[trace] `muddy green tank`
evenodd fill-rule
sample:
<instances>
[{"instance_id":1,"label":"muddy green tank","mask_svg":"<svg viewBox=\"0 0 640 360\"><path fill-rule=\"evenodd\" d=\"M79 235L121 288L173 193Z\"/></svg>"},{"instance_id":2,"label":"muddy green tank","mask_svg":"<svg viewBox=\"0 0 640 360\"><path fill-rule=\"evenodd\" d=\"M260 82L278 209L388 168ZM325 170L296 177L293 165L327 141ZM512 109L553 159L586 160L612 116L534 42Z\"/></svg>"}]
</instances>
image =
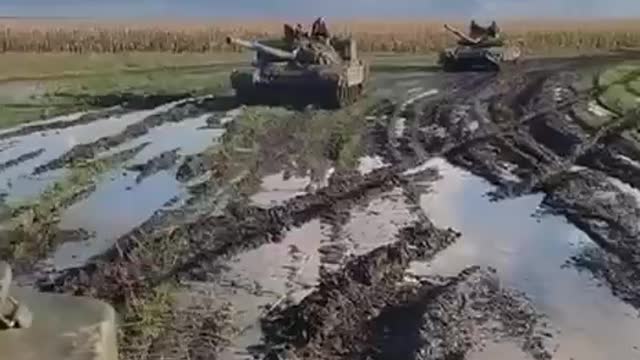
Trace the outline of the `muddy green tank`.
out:
<instances>
[{"instance_id":1,"label":"muddy green tank","mask_svg":"<svg viewBox=\"0 0 640 360\"><path fill-rule=\"evenodd\" d=\"M118 360L116 332L116 314L112 307L102 302L88 298L56 294L41 293L31 289L11 286L11 269L8 264L0 261L0 359L25 360Z\"/></svg>"},{"instance_id":2,"label":"muddy green tank","mask_svg":"<svg viewBox=\"0 0 640 360\"><path fill-rule=\"evenodd\" d=\"M285 104L298 103L313 104L331 108L340 108L352 104L362 96L369 74L368 64L358 58L356 42L352 39L339 39L335 38L328 42L324 42L310 39L302 39L290 44L283 42L278 46L273 42L269 45L260 42L229 38L226 42L253 50L256 55L251 70L234 70L230 76L231 84L239 101L248 104Z\"/></svg>"},{"instance_id":3,"label":"muddy green tank","mask_svg":"<svg viewBox=\"0 0 640 360\"><path fill-rule=\"evenodd\" d=\"M445 49L439 54L439 63L445 71L500 71L505 65L517 63L521 56L521 49L516 46L506 46L503 40L499 39L489 39L481 42L477 42L456 29L445 24L445 28L459 38L458 46Z\"/></svg>"}]
</instances>

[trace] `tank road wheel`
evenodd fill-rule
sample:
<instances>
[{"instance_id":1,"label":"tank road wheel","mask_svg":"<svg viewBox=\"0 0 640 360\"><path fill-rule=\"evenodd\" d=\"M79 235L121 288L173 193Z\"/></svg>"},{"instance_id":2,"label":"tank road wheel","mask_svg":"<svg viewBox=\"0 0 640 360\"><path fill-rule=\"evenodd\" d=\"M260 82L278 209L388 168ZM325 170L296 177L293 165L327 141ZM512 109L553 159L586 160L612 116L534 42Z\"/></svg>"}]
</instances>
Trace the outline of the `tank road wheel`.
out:
<instances>
[{"instance_id":1,"label":"tank road wheel","mask_svg":"<svg viewBox=\"0 0 640 360\"><path fill-rule=\"evenodd\" d=\"M337 108L341 108L345 107L349 105L349 90L348 86L344 85L340 85L336 88L335 101L335 107Z\"/></svg>"},{"instance_id":2,"label":"tank road wheel","mask_svg":"<svg viewBox=\"0 0 640 360\"><path fill-rule=\"evenodd\" d=\"M454 72L458 71L458 67L455 61L447 60L449 61L444 61L442 66L444 72Z\"/></svg>"},{"instance_id":3,"label":"tank road wheel","mask_svg":"<svg viewBox=\"0 0 640 360\"><path fill-rule=\"evenodd\" d=\"M244 105L251 105L253 98L253 96L251 96L249 91L245 89L236 89L235 94L236 99L239 104Z\"/></svg>"}]
</instances>

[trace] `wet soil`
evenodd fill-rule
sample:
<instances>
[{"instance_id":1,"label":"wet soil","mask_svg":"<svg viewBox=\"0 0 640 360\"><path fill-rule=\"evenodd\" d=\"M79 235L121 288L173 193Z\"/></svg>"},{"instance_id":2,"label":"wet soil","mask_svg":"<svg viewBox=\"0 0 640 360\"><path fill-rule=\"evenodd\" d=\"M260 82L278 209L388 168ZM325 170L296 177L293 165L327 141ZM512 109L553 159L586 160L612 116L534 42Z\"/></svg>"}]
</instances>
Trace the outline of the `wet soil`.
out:
<instances>
[{"instance_id":1,"label":"wet soil","mask_svg":"<svg viewBox=\"0 0 640 360\"><path fill-rule=\"evenodd\" d=\"M229 345L189 356L228 359L252 357L328 359L482 359L493 346L507 346L521 359L580 358L569 343L597 337L597 333L565 326L584 311L607 309L631 333L640 329L636 321L625 319L627 308L640 309L637 227L640 152L621 133L636 126L632 116L605 120L592 111L590 93L575 83L619 58L591 58L531 60L499 73L425 74L391 72L378 74L371 96L374 102L355 123L340 123L332 130L317 129L325 136L320 149L308 150L307 138L298 136L296 122L317 120L315 110L295 111L284 127L269 128L254 139L260 146L257 154L237 142L231 152L181 151L182 147L168 141L126 167L136 174L116 177L113 183L134 193L164 176L163 191L150 206L140 213L148 214L103 237L98 249L74 266L38 279L42 290L95 296L119 305L151 293L162 283L176 284L184 290L198 284L213 291L215 298L239 305L238 322L252 329L228 335ZM563 232L535 246L535 236L481 243L475 229L464 222L450 225L427 210L425 193L444 191L433 184L441 177L428 161L438 157L492 183L492 188L469 190L474 197L485 191L494 206L540 193L545 216L561 215L594 241L567 258L569 266L588 271L596 280L562 275L556 260L570 252L555 255L553 242L567 240ZM175 102L116 132L73 147L35 166L34 174L45 174L153 138L156 129L197 119L198 130L235 132L233 101L222 97ZM556 297L540 296L537 267L549 267L544 277L567 277L568 298L575 297L577 311L564 311ZM601 338L603 353L620 346L623 355L633 353L633 338ZM517 244L549 256L528 261L526 251L508 252L504 244ZM470 256L456 262L456 251L470 252L470 246L483 247L487 258ZM355 167L344 166L344 158L356 143L361 156ZM584 290L583 284L602 285L616 297ZM522 265L520 277L511 274L502 265L514 262ZM505 224L496 224L493 239L509 233ZM219 331L216 324L199 324L198 331ZM479 222L488 209L465 216ZM158 349L168 335L160 335L151 341ZM514 211L513 223L531 214ZM416 275L415 264L434 268ZM185 183L189 183L190 198L184 199ZM459 178L445 178L445 184L456 184ZM558 325L565 334L557 335L553 327ZM22 150L4 162L28 153ZM239 171L228 170L239 164L246 166ZM594 129L594 119L606 125ZM310 159L309 150L322 155ZM598 360L597 353L582 358ZM103 199L114 193L105 189Z\"/></svg>"},{"instance_id":2,"label":"wet soil","mask_svg":"<svg viewBox=\"0 0 640 360\"><path fill-rule=\"evenodd\" d=\"M234 104L233 99L219 98L215 97L200 99L182 101L168 107L167 111L163 111L150 115L141 121L128 126L121 132L114 135L103 137L91 143L78 145L56 159L35 168L33 174L37 175L48 171L55 170L74 163L85 160L92 159L100 153L121 145L131 140L142 136L146 134L153 128L172 122L180 122L210 112L222 110L226 108L231 108Z\"/></svg>"},{"instance_id":3,"label":"wet soil","mask_svg":"<svg viewBox=\"0 0 640 360\"><path fill-rule=\"evenodd\" d=\"M601 245L607 253L617 257L633 272L637 272L636 247L632 239L637 231L638 204L632 194L636 192L638 168L632 165L639 159L637 150L620 135L622 130L637 126L634 113L614 120L596 130L585 125L590 122L577 116L588 112L584 94L579 93L571 87L577 80L580 67L551 71L522 71L513 77L502 73L493 83L461 101L457 99L425 105L422 111L430 111L429 115L416 118L418 143L432 152L444 155L449 161L489 180L499 188L491 194L497 200L516 197L539 191L549 194L544 202L553 212L562 214ZM624 299L637 305L638 294L628 294L634 286L613 284L613 288L624 288ZM611 283L630 281L628 272L618 280L610 274L604 277ZM607 178L629 185L626 191L614 186ZM590 166L591 169L574 173L576 166ZM606 193L611 196L597 197L597 193ZM491 97L487 105L482 96Z\"/></svg>"}]
</instances>

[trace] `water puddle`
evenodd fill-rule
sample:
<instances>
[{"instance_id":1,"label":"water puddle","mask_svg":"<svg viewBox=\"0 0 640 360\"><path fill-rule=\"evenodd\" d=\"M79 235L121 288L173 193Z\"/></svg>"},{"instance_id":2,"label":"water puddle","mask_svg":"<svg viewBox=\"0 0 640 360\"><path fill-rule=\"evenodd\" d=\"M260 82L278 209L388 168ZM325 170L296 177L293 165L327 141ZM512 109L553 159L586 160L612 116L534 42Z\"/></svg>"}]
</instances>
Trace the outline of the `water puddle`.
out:
<instances>
[{"instance_id":1,"label":"water puddle","mask_svg":"<svg viewBox=\"0 0 640 360\"><path fill-rule=\"evenodd\" d=\"M227 349L216 357L221 360L251 358L247 348L260 344L262 334L258 320L264 312L284 301L298 302L312 290L316 283L321 262L318 250L320 242L328 240L323 234L323 226L319 220L315 220L289 232L281 243L264 245L257 249L239 255L228 264L219 281L214 286L217 299L232 302L235 314L233 323L242 330Z\"/></svg>"},{"instance_id":2,"label":"water puddle","mask_svg":"<svg viewBox=\"0 0 640 360\"><path fill-rule=\"evenodd\" d=\"M503 285L525 292L538 310L548 316L553 327L561 331L556 340L559 345L554 358L558 360L635 359L640 357L639 344L640 321L636 311L613 296L607 287L601 286L589 275L570 267L564 266L571 257L595 245L587 236L560 217L546 217L538 220L533 216L542 200L542 195L534 195L492 204L484 195L492 188L488 183L441 160L431 163L438 168L443 178L435 183L433 193L421 195L421 206L438 227L453 227L464 235L452 246L440 254L430 263L416 263L411 267L414 273L426 275L455 275L469 265L490 266L496 268ZM474 359L489 359L478 354Z\"/></svg>"},{"instance_id":3,"label":"water puddle","mask_svg":"<svg viewBox=\"0 0 640 360\"><path fill-rule=\"evenodd\" d=\"M376 155L372 156L366 156L359 159L358 171L363 175L365 175L377 169L384 167L388 165L380 156Z\"/></svg>"},{"instance_id":4,"label":"water puddle","mask_svg":"<svg viewBox=\"0 0 640 360\"><path fill-rule=\"evenodd\" d=\"M342 230L344 237L350 245L349 255L361 255L371 251L378 247L391 243L397 240L396 236L401 228L408 226L414 221L418 220L417 216L411 205L405 196L402 188L396 188L391 191L383 194L379 197L372 200L365 206L360 206L353 209L349 220Z\"/></svg>"},{"instance_id":5,"label":"water puddle","mask_svg":"<svg viewBox=\"0 0 640 360\"><path fill-rule=\"evenodd\" d=\"M105 175L96 190L88 198L69 207L63 214L59 225L60 229L84 229L95 235L90 240L81 243L71 242L62 244L54 253L49 262L57 270L81 265L91 257L107 250L117 238L125 234L152 216L156 210L161 209L168 202L176 197L187 195L186 191L170 171L162 171L146 179L140 184L136 183L137 172L124 172L120 170Z\"/></svg>"},{"instance_id":6,"label":"water puddle","mask_svg":"<svg viewBox=\"0 0 640 360\"><path fill-rule=\"evenodd\" d=\"M486 344L482 350L469 353L466 358L476 360L498 360L502 359L507 360L534 360L531 355L527 354L515 345L510 343L492 343Z\"/></svg>"},{"instance_id":7,"label":"water puddle","mask_svg":"<svg viewBox=\"0 0 640 360\"><path fill-rule=\"evenodd\" d=\"M176 122L168 122L159 126L151 128L148 133L124 144L101 153L98 157L106 157L123 150L130 149L149 141L149 145L138 154L128 163L133 164L144 163L163 152L179 148L179 154L183 156L196 154L203 151L207 148L216 144L225 131L223 128L216 128L208 127L207 120L213 115L210 113ZM224 116L232 119L233 118L225 114Z\"/></svg>"},{"instance_id":8,"label":"water puddle","mask_svg":"<svg viewBox=\"0 0 640 360\"><path fill-rule=\"evenodd\" d=\"M0 153L0 163L6 162L25 154L41 148L46 150L36 157L11 167L0 173L0 191L5 190L9 193L7 201L16 200L36 196L47 186L60 179L65 171L56 171L48 172L39 176L31 176L32 172L37 166L56 159L76 145L90 143L102 137L117 134L129 126L155 113L165 111L176 104L170 103L151 110L138 111L119 116L109 117L87 124L61 129L44 131L10 139L16 143L10 148Z\"/></svg>"},{"instance_id":9,"label":"water puddle","mask_svg":"<svg viewBox=\"0 0 640 360\"><path fill-rule=\"evenodd\" d=\"M285 201L306 193L306 190L311 183L311 177L298 177L292 176L285 179L285 171L278 172L279 173L263 177L260 191L255 194L250 198L253 203L260 206L269 207L281 204Z\"/></svg>"},{"instance_id":10,"label":"water puddle","mask_svg":"<svg viewBox=\"0 0 640 360\"><path fill-rule=\"evenodd\" d=\"M29 128L56 123L63 123L70 122L76 120L89 112L77 112L74 113L58 116L43 120L39 121L35 121L24 124L14 127L0 130L0 136L20 130L27 128Z\"/></svg>"},{"instance_id":11,"label":"water puddle","mask_svg":"<svg viewBox=\"0 0 640 360\"><path fill-rule=\"evenodd\" d=\"M232 303L237 318L232 322L244 330L233 341L232 346L219 355L217 359L245 359L249 357L249 348L260 344L262 335L259 322L262 312L284 302L297 303L314 289L321 271L333 271L343 264L348 255L359 255L396 240L396 236L400 228L413 220L414 216L401 189L397 188L373 199L367 204L362 204L351 209L350 216L343 225L337 220L313 220L298 228L289 231L281 243L263 245L257 249L238 255L225 266L220 277L221 281L211 284L218 300Z\"/></svg>"}]
</instances>

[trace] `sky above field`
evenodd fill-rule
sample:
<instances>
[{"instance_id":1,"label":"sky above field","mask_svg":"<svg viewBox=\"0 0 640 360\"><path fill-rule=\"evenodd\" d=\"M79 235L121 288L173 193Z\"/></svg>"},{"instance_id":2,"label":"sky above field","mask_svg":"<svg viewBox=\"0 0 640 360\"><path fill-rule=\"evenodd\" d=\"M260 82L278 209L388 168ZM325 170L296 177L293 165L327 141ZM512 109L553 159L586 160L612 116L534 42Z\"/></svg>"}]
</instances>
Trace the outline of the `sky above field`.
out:
<instances>
[{"instance_id":1,"label":"sky above field","mask_svg":"<svg viewBox=\"0 0 640 360\"><path fill-rule=\"evenodd\" d=\"M358 17L383 18L451 17L488 19L494 17L633 17L640 16L640 0L107 0L0 0L0 16L55 17L65 16L74 17L242 17L276 17L299 16L310 17L321 15L331 18Z\"/></svg>"}]
</instances>

